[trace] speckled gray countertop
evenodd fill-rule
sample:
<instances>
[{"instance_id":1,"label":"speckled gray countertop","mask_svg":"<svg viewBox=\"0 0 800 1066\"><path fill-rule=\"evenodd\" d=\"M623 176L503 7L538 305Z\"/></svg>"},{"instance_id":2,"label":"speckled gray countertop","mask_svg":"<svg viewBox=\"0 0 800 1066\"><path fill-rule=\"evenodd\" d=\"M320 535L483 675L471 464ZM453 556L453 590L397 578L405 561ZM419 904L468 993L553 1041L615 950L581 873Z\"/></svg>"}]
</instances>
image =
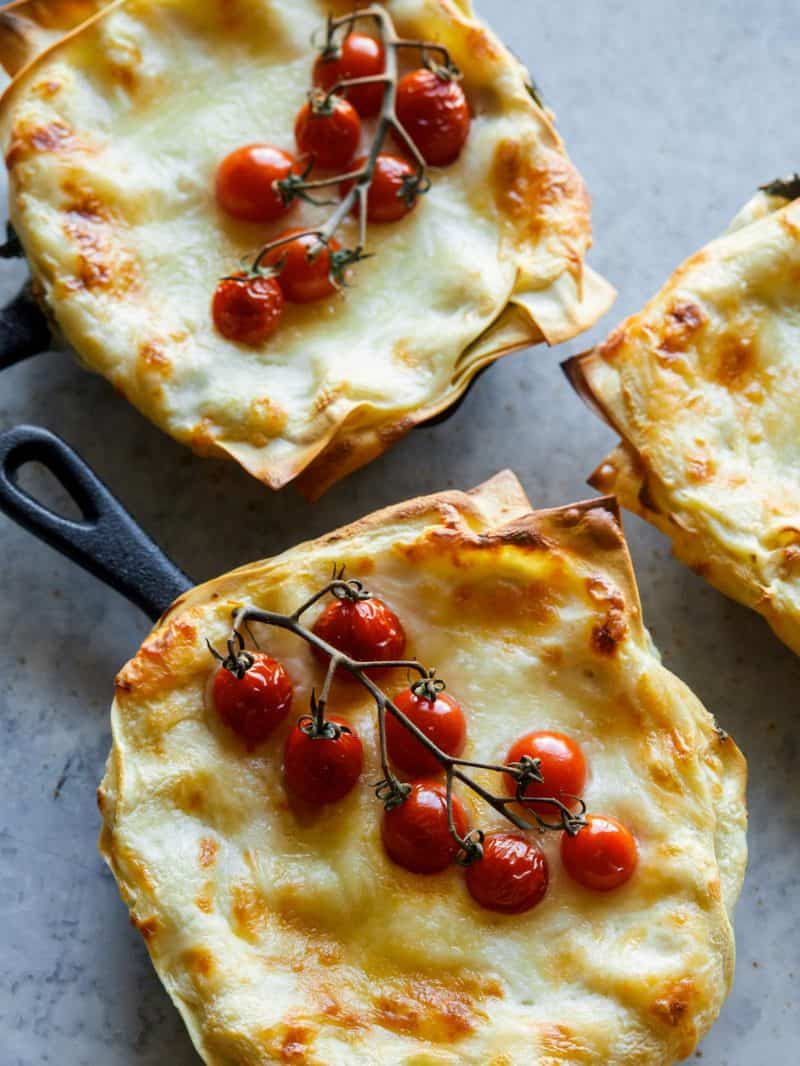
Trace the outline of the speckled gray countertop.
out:
<instances>
[{"instance_id":1,"label":"speckled gray countertop","mask_svg":"<svg viewBox=\"0 0 800 1066\"><path fill-rule=\"evenodd\" d=\"M719 232L760 182L800 167L797 98L800 22L796 0L576 0L483 0L482 11L531 69L559 119L561 131L594 196L595 264L621 291L616 308L589 338L555 351L535 350L510 357L484 375L454 419L439 427L415 432L386 456L309 506L290 490L274 496L230 465L195 458L146 423L100 379L87 375L62 354L44 354L0 376L0 428L24 421L50 426L77 447L179 564L199 581L278 550L382 505L449 486L469 487L504 465L515 468L536 505L555 506L589 495L583 480L613 439L571 393L559 371L559 361L599 337L651 295L684 257ZM108 709L113 675L146 633L148 623L136 609L0 516L0 796L0 1065L5 1066L187 1066L198 1061L97 854L95 792L109 743ZM800 1042L800 776L798 772L800 661L779 644L759 618L730 602L671 559L667 542L630 515L627 526L648 623L668 665L692 687L750 757L751 865L737 917L738 969L734 992L699 1056L711 1066L795 1066ZM0 263L3 295L22 277L19 264Z\"/></svg>"}]
</instances>

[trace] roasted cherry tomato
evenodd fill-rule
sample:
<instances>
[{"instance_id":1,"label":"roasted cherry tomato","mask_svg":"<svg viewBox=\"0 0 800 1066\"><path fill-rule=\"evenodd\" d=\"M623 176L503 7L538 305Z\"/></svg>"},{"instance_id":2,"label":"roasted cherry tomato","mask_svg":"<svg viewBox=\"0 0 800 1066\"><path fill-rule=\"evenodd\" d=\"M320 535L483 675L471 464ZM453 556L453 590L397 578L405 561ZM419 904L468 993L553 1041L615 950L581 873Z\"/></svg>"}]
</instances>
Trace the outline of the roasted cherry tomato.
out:
<instances>
[{"instance_id":1,"label":"roasted cherry tomato","mask_svg":"<svg viewBox=\"0 0 800 1066\"><path fill-rule=\"evenodd\" d=\"M240 679L232 672L220 666L213 679L213 700L215 707L223 722L241 738L250 750L262 743L284 719L289 711L292 700L292 683L283 665L266 654L259 652L251 652L253 663Z\"/></svg>"},{"instance_id":2,"label":"roasted cherry tomato","mask_svg":"<svg viewBox=\"0 0 800 1066\"><path fill-rule=\"evenodd\" d=\"M397 707L402 712L446 754L456 756L462 752L466 741L466 718L458 702L446 693L438 693L432 698L423 694L418 695L409 687L393 699ZM434 775L443 769L435 757L388 711L386 717L386 738L388 754L397 766L408 773L419 776Z\"/></svg>"},{"instance_id":3,"label":"roasted cherry tomato","mask_svg":"<svg viewBox=\"0 0 800 1066\"><path fill-rule=\"evenodd\" d=\"M276 277L286 300L298 303L307 303L327 298L336 292L336 287L331 280L330 252L339 250L341 246L335 239L331 239L327 246L321 246L316 236L304 235L293 241L278 245L263 258L265 265L274 266L278 271ZM303 231L295 228L278 236L284 238Z\"/></svg>"},{"instance_id":4,"label":"roasted cherry tomato","mask_svg":"<svg viewBox=\"0 0 800 1066\"><path fill-rule=\"evenodd\" d=\"M459 82L421 67L405 75L398 84L396 102L397 117L427 163L436 166L447 166L458 158L468 137L470 126L470 116L465 94Z\"/></svg>"},{"instance_id":5,"label":"roasted cherry tomato","mask_svg":"<svg viewBox=\"0 0 800 1066\"><path fill-rule=\"evenodd\" d=\"M340 800L354 787L361 773L363 762L362 742L351 725L339 718L329 718L337 731L332 737L315 737L308 734L300 723L295 724L287 738L284 754L284 772L287 791L294 797L314 806L319 806Z\"/></svg>"},{"instance_id":6,"label":"roasted cherry tomato","mask_svg":"<svg viewBox=\"0 0 800 1066\"><path fill-rule=\"evenodd\" d=\"M584 756L578 744L565 734L551 731L534 731L520 738L509 749L506 759L507 764L517 762L524 756L540 760L540 768L545 782L532 782L525 790L525 797L554 797L569 807L576 805L574 798L582 795L586 783L587 769ZM532 803L525 805L545 819L558 820L558 811L553 805ZM516 793L516 783L510 775L505 775L505 785L509 796Z\"/></svg>"},{"instance_id":7,"label":"roasted cherry tomato","mask_svg":"<svg viewBox=\"0 0 800 1066\"><path fill-rule=\"evenodd\" d=\"M352 600L344 597L335 600L326 607L313 626L313 632L335 648L351 658L362 661L381 661L402 659L405 648L405 632L397 616L383 601L374 597L364 600ZM327 663L328 655L315 649L321 660Z\"/></svg>"},{"instance_id":8,"label":"roasted cherry tomato","mask_svg":"<svg viewBox=\"0 0 800 1066\"><path fill-rule=\"evenodd\" d=\"M384 813L382 825L382 838L389 857L397 864L415 873L430 874L446 869L460 849L449 829L445 785L423 781L413 785L410 793L401 804ZM463 837L470 828L464 809L454 796L452 802L453 819L458 833Z\"/></svg>"},{"instance_id":9,"label":"roasted cherry tomato","mask_svg":"<svg viewBox=\"0 0 800 1066\"><path fill-rule=\"evenodd\" d=\"M365 34L353 32L345 37L336 53L329 57L321 56L315 62L312 76L314 85L325 90L330 90L336 83L345 80L375 76L383 73L385 64L384 48L381 42ZM369 117L379 113L385 84L377 82L372 84L356 86L341 91L362 117Z\"/></svg>"},{"instance_id":10,"label":"roasted cherry tomato","mask_svg":"<svg viewBox=\"0 0 800 1066\"><path fill-rule=\"evenodd\" d=\"M299 173L301 169L300 164L288 153L270 144L251 144L234 150L222 160L218 168L216 178L216 197L221 208L234 218L252 222L267 222L277 219L287 212L292 205L285 205L275 184L293 171Z\"/></svg>"},{"instance_id":11,"label":"roasted cherry tomato","mask_svg":"<svg viewBox=\"0 0 800 1066\"><path fill-rule=\"evenodd\" d=\"M238 276L224 279L217 284L212 303L212 316L217 330L228 339L253 346L259 345L271 335L277 327L283 312L284 300L282 289L274 277L242 274Z\"/></svg>"},{"instance_id":12,"label":"roasted cherry tomato","mask_svg":"<svg viewBox=\"0 0 800 1066\"><path fill-rule=\"evenodd\" d=\"M518 914L533 908L545 897L549 881L549 873L547 861L540 849L524 837L509 833L498 832L487 835L483 842L483 857L470 865L466 874L466 884L471 895L479 904L487 909L507 914Z\"/></svg>"},{"instance_id":13,"label":"roasted cherry tomato","mask_svg":"<svg viewBox=\"0 0 800 1066\"><path fill-rule=\"evenodd\" d=\"M369 221L381 223L396 221L408 214L414 207L418 198L409 200L405 193L407 180L415 178L416 168L405 159L388 153L381 153L376 160L372 181L367 194L367 217ZM352 182L343 182L341 188L341 195L346 195L352 186ZM365 165L365 158L361 158L353 164L353 171ZM358 214L357 202L352 213Z\"/></svg>"},{"instance_id":14,"label":"roasted cherry tomato","mask_svg":"<svg viewBox=\"0 0 800 1066\"><path fill-rule=\"evenodd\" d=\"M361 123L357 111L345 98L332 96L317 103L307 102L298 113L295 124L295 137L299 150L305 155L309 156L315 165L325 169L345 170L352 160L359 145L361 133Z\"/></svg>"},{"instance_id":15,"label":"roasted cherry tomato","mask_svg":"<svg viewBox=\"0 0 800 1066\"><path fill-rule=\"evenodd\" d=\"M587 825L574 836L564 834L561 845L561 853L563 864L572 878L585 887L596 891L605 892L618 888L627 882L635 871L638 861L638 848L633 834L617 820L604 815L587 815Z\"/></svg>"}]
</instances>

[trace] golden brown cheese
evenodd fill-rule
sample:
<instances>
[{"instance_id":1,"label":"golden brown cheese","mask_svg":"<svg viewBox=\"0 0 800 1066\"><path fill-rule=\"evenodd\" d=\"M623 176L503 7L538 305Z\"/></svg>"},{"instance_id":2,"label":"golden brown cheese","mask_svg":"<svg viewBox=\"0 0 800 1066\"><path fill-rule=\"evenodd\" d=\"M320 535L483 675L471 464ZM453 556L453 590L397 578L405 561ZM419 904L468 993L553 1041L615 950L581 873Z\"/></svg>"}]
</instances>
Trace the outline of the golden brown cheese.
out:
<instances>
[{"instance_id":1,"label":"golden brown cheese","mask_svg":"<svg viewBox=\"0 0 800 1066\"><path fill-rule=\"evenodd\" d=\"M712 1024L731 984L735 956L730 914L741 887L746 855L743 757L687 688L662 666L646 632L618 514L608 498L533 514L514 477L503 474L472 494L449 492L389 508L326 537L234 572L188 593L168 612L120 675L112 714L113 748L100 794L104 823L101 846L166 988L181 1012L201 1056L212 1066L300 1062L330 1066L388 1063L404 1066L557 1066L563 1064L666 1066L687 1055ZM515 737L536 727L564 729L581 744L590 765L588 807L619 817L637 833L641 855L639 871L624 889L602 896L578 887L561 868L557 839L542 839L553 877L546 901L526 915L491 914L471 901L458 868L427 878L391 864L379 840L380 806L368 784L379 776L374 704L353 684L335 683L331 705L353 722L366 744L363 780L344 801L302 818L288 804L281 780L281 749L288 726L250 754L221 724L206 698L212 663L204 639L222 646L234 610L244 605L289 612L327 580L336 562L396 609L408 633L409 653L436 667L469 714L469 759L499 761ZM323 674L304 642L290 633L255 626L258 643L285 664L295 684L294 716L303 712ZM472 805L475 822L490 830L504 824L489 808ZM405 687L408 678L400 670L383 682L389 693Z\"/></svg>"},{"instance_id":2,"label":"golden brown cheese","mask_svg":"<svg viewBox=\"0 0 800 1066\"><path fill-rule=\"evenodd\" d=\"M622 443L598 468L590 481L602 491L616 493L625 506L646 518L671 538L676 555L720 590L762 614L780 638L800 653L800 418L797 401L800 388L800 202L760 193L737 217L728 233L688 259L641 312L625 321L599 348L571 362L573 381L622 438Z\"/></svg>"},{"instance_id":3,"label":"golden brown cheese","mask_svg":"<svg viewBox=\"0 0 800 1066\"><path fill-rule=\"evenodd\" d=\"M10 176L10 213L48 310L83 361L106 377L149 418L202 454L229 455L274 489L301 475L301 489L312 497L454 402L481 368L505 353L532 343L562 341L590 327L608 307L614 294L584 263L590 240L589 199L547 112L531 98L525 69L472 14L469 4L440 0L392 0L386 6L403 35L436 40L448 47L460 68L474 115L467 146L455 165L432 171L432 188L411 214L398 223L369 228L371 258L360 264L352 288L320 304L288 306L277 333L256 350L227 340L214 330L209 305L217 281L288 224L320 224L329 210L303 204L272 227L233 221L217 208L213 194L215 168L228 151L261 140L293 150L293 123L310 85L312 32L323 24L330 5L320 0L253 0L246 4L191 0L118 0L42 51L41 9L29 4L0 22L0 58L23 36L26 62L0 104L0 133ZM355 240L355 221L343 227L345 243Z\"/></svg>"}]
</instances>

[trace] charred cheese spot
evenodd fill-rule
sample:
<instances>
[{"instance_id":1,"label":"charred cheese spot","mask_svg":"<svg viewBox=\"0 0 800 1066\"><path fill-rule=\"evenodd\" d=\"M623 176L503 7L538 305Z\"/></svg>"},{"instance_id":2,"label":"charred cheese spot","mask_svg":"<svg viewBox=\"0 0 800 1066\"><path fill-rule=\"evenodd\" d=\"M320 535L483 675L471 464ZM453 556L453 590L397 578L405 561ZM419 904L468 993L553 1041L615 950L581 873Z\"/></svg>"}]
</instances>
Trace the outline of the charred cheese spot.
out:
<instances>
[{"instance_id":1,"label":"charred cheese spot","mask_svg":"<svg viewBox=\"0 0 800 1066\"><path fill-rule=\"evenodd\" d=\"M310 1061L308 1057L314 1041L314 1031L310 1024L298 1022L287 1022L263 1031L259 1040L265 1052L274 1057L273 1061L284 1063L306 1063Z\"/></svg>"},{"instance_id":2,"label":"charred cheese spot","mask_svg":"<svg viewBox=\"0 0 800 1066\"><path fill-rule=\"evenodd\" d=\"M459 584L452 593L460 617L484 621L496 620L493 624L525 624L546 625L555 622L559 600L555 586L547 581L531 582L524 588L510 582L485 580L480 582Z\"/></svg>"},{"instance_id":3,"label":"charred cheese spot","mask_svg":"<svg viewBox=\"0 0 800 1066\"><path fill-rule=\"evenodd\" d=\"M718 346L715 376L718 383L728 388L737 389L744 387L758 365L757 347L754 337L732 334L722 339Z\"/></svg>"},{"instance_id":4,"label":"charred cheese spot","mask_svg":"<svg viewBox=\"0 0 800 1066\"><path fill-rule=\"evenodd\" d=\"M585 189L579 175L567 160L555 154L549 155L545 166L535 165L524 146L517 141L503 140L496 147L490 178L496 205L501 212L526 234L530 242L537 242L548 227L548 219L567 201L581 204L583 217L588 219L588 201Z\"/></svg>"},{"instance_id":5,"label":"charred cheese spot","mask_svg":"<svg viewBox=\"0 0 800 1066\"><path fill-rule=\"evenodd\" d=\"M141 341L139 348L139 361L144 377L155 375L160 378L169 378L174 372L164 343L155 339Z\"/></svg>"},{"instance_id":6,"label":"charred cheese spot","mask_svg":"<svg viewBox=\"0 0 800 1066\"><path fill-rule=\"evenodd\" d=\"M626 636L627 630L627 624L623 615L611 609L608 613L604 622L595 626L592 630L591 639L591 646L594 651L605 657L613 657Z\"/></svg>"},{"instance_id":7,"label":"charred cheese spot","mask_svg":"<svg viewBox=\"0 0 800 1066\"><path fill-rule=\"evenodd\" d=\"M128 94L134 94L139 86L141 75L143 57L140 49L134 44L130 42L123 43L118 41L109 55L108 64L110 78Z\"/></svg>"},{"instance_id":8,"label":"charred cheese spot","mask_svg":"<svg viewBox=\"0 0 800 1066\"><path fill-rule=\"evenodd\" d=\"M213 896L213 891L211 885L207 884L196 898L195 903L196 907L202 912L206 914L210 914L214 911Z\"/></svg>"},{"instance_id":9,"label":"charred cheese spot","mask_svg":"<svg viewBox=\"0 0 800 1066\"><path fill-rule=\"evenodd\" d=\"M375 994L373 998L374 1009L373 1018L375 1023L396 1032L414 1036L432 1043L452 1043L470 1034L487 1016L485 1010L478 1006L476 990L455 979L447 984L430 979L418 978L396 983L388 990ZM499 987L495 984L487 995L500 995Z\"/></svg>"},{"instance_id":10,"label":"charred cheese spot","mask_svg":"<svg viewBox=\"0 0 800 1066\"><path fill-rule=\"evenodd\" d=\"M15 124L12 134L10 146L6 154L6 164L10 171L32 153L54 153L74 151L81 147L79 140L72 130L64 121L55 120L41 125L31 125L25 122Z\"/></svg>"},{"instance_id":11,"label":"charred cheese spot","mask_svg":"<svg viewBox=\"0 0 800 1066\"><path fill-rule=\"evenodd\" d=\"M543 1057L540 1061L542 1066L581 1066L597 1063L596 1053L579 1038L566 1024L541 1026L538 1031L539 1039L539 1049Z\"/></svg>"},{"instance_id":12,"label":"charred cheese spot","mask_svg":"<svg viewBox=\"0 0 800 1066\"><path fill-rule=\"evenodd\" d=\"M205 456L214 454L217 449L216 440L217 430L215 422L210 418L204 417L192 428L189 439L189 443L192 449L196 454Z\"/></svg>"},{"instance_id":13,"label":"charred cheese spot","mask_svg":"<svg viewBox=\"0 0 800 1066\"><path fill-rule=\"evenodd\" d=\"M365 1029L368 1025L367 1019L356 1011L344 1005L334 989L326 985L319 986L319 981L315 981L314 998L318 1013L322 1015L333 1023L349 1030Z\"/></svg>"},{"instance_id":14,"label":"charred cheese spot","mask_svg":"<svg viewBox=\"0 0 800 1066\"><path fill-rule=\"evenodd\" d=\"M73 241L77 257L77 270L73 276L62 279L65 289L81 290L108 289L120 294L129 289L137 278L137 272L133 258L119 244L111 224L98 214L79 209L66 211L62 225L65 235Z\"/></svg>"},{"instance_id":15,"label":"charred cheese spot","mask_svg":"<svg viewBox=\"0 0 800 1066\"><path fill-rule=\"evenodd\" d=\"M264 397L253 400L250 406L249 419L252 436L262 435L265 441L278 435L286 426L288 418L286 411L268 397Z\"/></svg>"},{"instance_id":16,"label":"charred cheese spot","mask_svg":"<svg viewBox=\"0 0 800 1066\"><path fill-rule=\"evenodd\" d=\"M621 352L626 344L627 339L627 334L625 329L621 327L613 331L606 340L599 345L595 350L598 356L608 362L612 362Z\"/></svg>"},{"instance_id":17,"label":"charred cheese spot","mask_svg":"<svg viewBox=\"0 0 800 1066\"><path fill-rule=\"evenodd\" d=\"M676 353L685 352L690 344L695 343L697 333L706 321L704 313L698 305L690 302L681 302L674 305L667 313L663 333L657 344L658 349L665 353Z\"/></svg>"},{"instance_id":18,"label":"charred cheese spot","mask_svg":"<svg viewBox=\"0 0 800 1066\"><path fill-rule=\"evenodd\" d=\"M182 953L182 961L187 973L204 981L210 980L217 972L217 963L209 950L197 947L188 949Z\"/></svg>"},{"instance_id":19,"label":"charred cheese spot","mask_svg":"<svg viewBox=\"0 0 800 1066\"><path fill-rule=\"evenodd\" d=\"M145 941L150 942L158 933L160 926L159 920L156 916L152 916L142 919L131 913L130 920L133 927L137 929Z\"/></svg>"},{"instance_id":20,"label":"charred cheese spot","mask_svg":"<svg viewBox=\"0 0 800 1066\"><path fill-rule=\"evenodd\" d=\"M213 866L216 862L216 858L219 848L219 844L217 840L208 837L204 837L200 839L199 852L199 863L201 867L206 868Z\"/></svg>"},{"instance_id":21,"label":"charred cheese spot","mask_svg":"<svg viewBox=\"0 0 800 1066\"><path fill-rule=\"evenodd\" d=\"M704 455L696 455L687 457L686 464L686 474L689 481L696 483L702 483L707 481L713 476L715 468L714 460L710 456Z\"/></svg>"},{"instance_id":22,"label":"charred cheese spot","mask_svg":"<svg viewBox=\"0 0 800 1066\"><path fill-rule=\"evenodd\" d=\"M233 885L231 892L232 899L231 918L231 925L236 935L251 942L256 942L266 926L268 915L268 906L266 901L258 891L255 886L249 883L238 883Z\"/></svg>"},{"instance_id":23,"label":"charred cheese spot","mask_svg":"<svg viewBox=\"0 0 800 1066\"><path fill-rule=\"evenodd\" d=\"M178 617L170 624L146 640L136 657L123 668L117 679L117 689L123 694L136 691L138 698L145 699L157 695L169 687L176 675L193 666L198 674L207 668L206 659L201 660L194 647L197 640L197 631L195 625L185 617Z\"/></svg>"},{"instance_id":24,"label":"charred cheese spot","mask_svg":"<svg viewBox=\"0 0 800 1066\"><path fill-rule=\"evenodd\" d=\"M47 99L51 98L56 95L62 86L62 83L54 79L49 79L36 83L32 88L32 92L40 98Z\"/></svg>"},{"instance_id":25,"label":"charred cheese spot","mask_svg":"<svg viewBox=\"0 0 800 1066\"><path fill-rule=\"evenodd\" d=\"M414 343L400 337L393 345L393 356L396 361L402 365L414 369L424 364L423 356L415 349Z\"/></svg>"},{"instance_id":26,"label":"charred cheese spot","mask_svg":"<svg viewBox=\"0 0 800 1066\"><path fill-rule=\"evenodd\" d=\"M692 978L685 978L667 986L659 997L653 1002L651 1010L656 1017L667 1025L673 1027L678 1027L683 1023L689 1013L695 993L695 986Z\"/></svg>"}]
</instances>

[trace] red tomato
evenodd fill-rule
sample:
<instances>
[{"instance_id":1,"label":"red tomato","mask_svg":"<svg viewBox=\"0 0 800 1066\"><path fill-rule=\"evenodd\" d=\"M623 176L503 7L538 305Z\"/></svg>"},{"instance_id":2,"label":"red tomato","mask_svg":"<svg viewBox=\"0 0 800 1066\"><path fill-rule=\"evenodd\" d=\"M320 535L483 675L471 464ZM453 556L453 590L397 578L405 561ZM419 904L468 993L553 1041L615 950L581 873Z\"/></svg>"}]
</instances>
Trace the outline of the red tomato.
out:
<instances>
[{"instance_id":1,"label":"red tomato","mask_svg":"<svg viewBox=\"0 0 800 1066\"><path fill-rule=\"evenodd\" d=\"M223 279L217 284L212 303L212 316L217 330L228 339L253 346L259 345L275 331L283 313L284 297L280 286L274 277L243 274L237 277Z\"/></svg>"},{"instance_id":2,"label":"red tomato","mask_svg":"<svg viewBox=\"0 0 800 1066\"><path fill-rule=\"evenodd\" d=\"M315 165L325 169L346 170L360 144L361 124L357 111L346 99L333 95L324 111L316 111L310 102L304 104L297 116L295 124L295 136L298 147L302 153L311 157Z\"/></svg>"},{"instance_id":3,"label":"red tomato","mask_svg":"<svg viewBox=\"0 0 800 1066\"><path fill-rule=\"evenodd\" d=\"M377 75L383 73L385 64L384 48L381 42L365 34L354 32L345 37L336 55L329 57L321 56L315 61L312 77L314 85L328 91L340 81ZM385 83L376 83L345 89L341 92L363 118L377 114L381 106Z\"/></svg>"},{"instance_id":4,"label":"red tomato","mask_svg":"<svg viewBox=\"0 0 800 1066\"><path fill-rule=\"evenodd\" d=\"M330 252L339 250L341 246L335 239L331 239L327 246L320 246L319 240L311 235L306 235L285 244L279 245L268 253L263 260L264 265L276 266L283 261L276 278L283 292L285 299L297 303L307 303L323 299L332 295L337 291L330 277ZM302 229L294 229L281 233L277 239L288 237L295 233L302 233Z\"/></svg>"},{"instance_id":5,"label":"red tomato","mask_svg":"<svg viewBox=\"0 0 800 1066\"><path fill-rule=\"evenodd\" d=\"M340 800L354 787L361 773L363 762L362 742L352 727L342 719L330 717L330 721L343 728L335 737L313 737L308 734L296 723L287 737L284 754L284 772L287 791L293 796L315 807Z\"/></svg>"},{"instance_id":6,"label":"red tomato","mask_svg":"<svg viewBox=\"0 0 800 1066\"><path fill-rule=\"evenodd\" d=\"M401 623L392 610L380 599L373 597L365 600L336 599L326 607L312 627L314 633L338 650L351 658L362 661L395 660L402 659L405 649L405 633ZM314 648L317 655L327 664L328 655Z\"/></svg>"},{"instance_id":7,"label":"red tomato","mask_svg":"<svg viewBox=\"0 0 800 1066\"><path fill-rule=\"evenodd\" d=\"M471 895L480 905L490 910L508 914L519 914L536 906L545 896L549 881L549 871L546 857L533 843L521 836L509 833L498 832L487 835L483 842L483 857L469 866L466 873L466 884Z\"/></svg>"},{"instance_id":8,"label":"red tomato","mask_svg":"<svg viewBox=\"0 0 800 1066\"><path fill-rule=\"evenodd\" d=\"M278 218L287 212L292 205L285 205L275 183L285 178L292 171L300 173L300 164L288 153L270 144L252 144L236 149L224 158L218 168L216 178L216 197L221 208L234 218L252 222L267 222Z\"/></svg>"},{"instance_id":9,"label":"red tomato","mask_svg":"<svg viewBox=\"0 0 800 1066\"><path fill-rule=\"evenodd\" d=\"M440 693L433 699L416 695L410 687L395 697L394 702L398 708L402 712L446 754L456 756L462 752L466 741L466 718L460 705L447 693ZM417 776L432 775L444 770L436 758L388 711L386 721L386 736L388 755L400 769Z\"/></svg>"},{"instance_id":10,"label":"red tomato","mask_svg":"<svg viewBox=\"0 0 800 1066\"><path fill-rule=\"evenodd\" d=\"M367 194L367 219L373 222L389 222L396 221L408 214L416 204L416 199L410 203L403 194L405 180L414 177L416 173L414 166L401 157L386 153L381 153L376 160L372 181ZM346 195L352 186L353 182L343 182L340 189L342 197ZM363 156L352 165L354 170L363 166L366 160ZM357 202L352 213L358 214Z\"/></svg>"},{"instance_id":11,"label":"red tomato","mask_svg":"<svg viewBox=\"0 0 800 1066\"><path fill-rule=\"evenodd\" d=\"M425 68L420 68L405 75L398 84L396 102L397 117L427 163L436 166L444 166L454 162L459 156L468 137L470 126L470 115L464 91L458 81L441 76Z\"/></svg>"},{"instance_id":12,"label":"red tomato","mask_svg":"<svg viewBox=\"0 0 800 1066\"><path fill-rule=\"evenodd\" d=\"M638 861L638 849L635 838L627 828L611 817L599 815L587 815L587 825L574 836L564 834L561 845L561 853L563 864L572 878L585 887L596 891L605 892L618 888L629 880L635 871Z\"/></svg>"},{"instance_id":13,"label":"red tomato","mask_svg":"<svg viewBox=\"0 0 800 1066\"><path fill-rule=\"evenodd\" d=\"M459 846L449 830L445 787L441 784L422 781L413 785L410 793L401 804L384 813L382 828L382 838L389 857L397 864L415 873L431 874L445 869L457 854ZM454 822L458 832L463 838L470 828L462 804L453 796L452 806Z\"/></svg>"},{"instance_id":14,"label":"red tomato","mask_svg":"<svg viewBox=\"0 0 800 1066\"><path fill-rule=\"evenodd\" d=\"M516 763L524 756L540 760L544 783L533 782L528 785L524 793L526 797L556 797L568 807L576 805L573 797L582 795L586 784L587 768L583 753L574 740L564 734L551 731L534 731L520 738L509 749L505 763ZM558 821L558 811L553 805L532 803L525 805L546 820ZM516 793L516 783L510 775L505 775L505 786L509 796Z\"/></svg>"},{"instance_id":15,"label":"red tomato","mask_svg":"<svg viewBox=\"0 0 800 1066\"><path fill-rule=\"evenodd\" d=\"M286 716L290 709L292 698L292 683L285 669L280 662L261 652L251 652L254 661L240 680L233 672L221 667L217 670L213 682L213 700L215 707L223 722L241 738L250 750L265 741Z\"/></svg>"}]
</instances>

